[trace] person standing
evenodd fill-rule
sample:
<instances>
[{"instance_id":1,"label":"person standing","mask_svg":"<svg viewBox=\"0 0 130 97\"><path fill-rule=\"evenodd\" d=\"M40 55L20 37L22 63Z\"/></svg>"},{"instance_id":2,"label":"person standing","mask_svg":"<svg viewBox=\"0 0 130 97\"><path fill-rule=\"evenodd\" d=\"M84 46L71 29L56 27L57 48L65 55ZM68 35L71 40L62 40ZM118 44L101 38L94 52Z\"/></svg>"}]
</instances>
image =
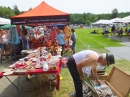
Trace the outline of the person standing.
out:
<instances>
[{"instance_id":1,"label":"person standing","mask_svg":"<svg viewBox=\"0 0 130 97\"><path fill-rule=\"evenodd\" d=\"M53 27L52 32L50 34L50 39L52 42L53 44L56 40L57 32L56 30L56 27Z\"/></svg>"},{"instance_id":2,"label":"person standing","mask_svg":"<svg viewBox=\"0 0 130 97\"><path fill-rule=\"evenodd\" d=\"M111 29L111 35L114 35L115 31L115 26L113 25Z\"/></svg>"},{"instance_id":3,"label":"person standing","mask_svg":"<svg viewBox=\"0 0 130 97\"><path fill-rule=\"evenodd\" d=\"M105 27L105 34L107 38L108 36L108 32L109 34L108 28L109 28L107 24Z\"/></svg>"},{"instance_id":4,"label":"person standing","mask_svg":"<svg viewBox=\"0 0 130 97\"><path fill-rule=\"evenodd\" d=\"M118 34L120 37L121 37L123 33L123 29L121 28Z\"/></svg>"},{"instance_id":5,"label":"person standing","mask_svg":"<svg viewBox=\"0 0 130 97\"><path fill-rule=\"evenodd\" d=\"M81 51L75 54L70 57L69 58L67 62L67 66L71 75L73 79L76 92L76 97L83 97L82 86L82 81L84 81L84 79L82 71L83 68L88 66L92 66L92 72L95 79L98 84L101 84L101 82L98 78L97 73L97 64L100 64L104 66L106 65L108 66L115 63L114 55L112 54L105 53L103 54L98 54L97 52L90 50L85 50Z\"/></svg>"},{"instance_id":6,"label":"person standing","mask_svg":"<svg viewBox=\"0 0 130 97\"><path fill-rule=\"evenodd\" d=\"M27 33L27 29L25 29L25 26L22 26L22 32L21 30L22 34L22 49L25 50L27 49L27 45L26 36L28 32Z\"/></svg>"},{"instance_id":7,"label":"person standing","mask_svg":"<svg viewBox=\"0 0 130 97\"><path fill-rule=\"evenodd\" d=\"M72 43L71 48L73 52L73 54L75 54L75 50L76 38L75 30L73 29L71 29L72 34L71 37Z\"/></svg>"},{"instance_id":8,"label":"person standing","mask_svg":"<svg viewBox=\"0 0 130 97\"><path fill-rule=\"evenodd\" d=\"M65 45L65 37L63 31L60 29L59 28L58 35L56 36L57 42L58 40L58 45L62 47L61 56L62 56L64 51Z\"/></svg>"}]
</instances>

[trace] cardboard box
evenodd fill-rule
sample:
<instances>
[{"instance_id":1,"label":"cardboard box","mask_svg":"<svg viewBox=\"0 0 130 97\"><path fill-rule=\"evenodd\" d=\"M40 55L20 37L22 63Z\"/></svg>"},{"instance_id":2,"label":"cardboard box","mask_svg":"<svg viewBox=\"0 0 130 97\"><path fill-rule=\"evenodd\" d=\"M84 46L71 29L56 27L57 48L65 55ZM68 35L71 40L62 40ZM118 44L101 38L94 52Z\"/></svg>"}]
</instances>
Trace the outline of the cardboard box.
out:
<instances>
[{"instance_id":1,"label":"cardboard box","mask_svg":"<svg viewBox=\"0 0 130 97\"><path fill-rule=\"evenodd\" d=\"M101 80L106 80L108 76L108 74L106 73L103 75L98 75L98 78ZM96 79L92 76L89 76L88 79L90 80L94 80Z\"/></svg>"},{"instance_id":2,"label":"cardboard box","mask_svg":"<svg viewBox=\"0 0 130 97\"><path fill-rule=\"evenodd\" d=\"M112 70L109 75L105 82L111 89L112 91L115 95L115 96L120 97L128 97L130 92L130 75L128 74L127 74L121 70L114 66L112 69ZM96 93L97 96L95 97L101 97Z\"/></svg>"}]
</instances>

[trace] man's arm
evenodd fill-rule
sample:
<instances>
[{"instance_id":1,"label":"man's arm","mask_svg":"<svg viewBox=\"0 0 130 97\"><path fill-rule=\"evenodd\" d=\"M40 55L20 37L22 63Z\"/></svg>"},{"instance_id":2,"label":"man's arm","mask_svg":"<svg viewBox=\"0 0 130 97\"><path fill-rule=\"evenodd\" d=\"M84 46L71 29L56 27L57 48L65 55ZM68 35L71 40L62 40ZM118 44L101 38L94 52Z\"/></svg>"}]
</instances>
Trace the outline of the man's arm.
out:
<instances>
[{"instance_id":1,"label":"man's arm","mask_svg":"<svg viewBox=\"0 0 130 97\"><path fill-rule=\"evenodd\" d=\"M76 65L77 66L77 70L82 81L83 77L82 68L87 66L91 66L98 61L97 60L97 59L95 55L91 54L90 55L86 57L87 58L83 60Z\"/></svg>"},{"instance_id":2,"label":"man's arm","mask_svg":"<svg viewBox=\"0 0 130 97\"><path fill-rule=\"evenodd\" d=\"M101 84L101 82L98 78L97 73L97 63L95 63L92 67L92 72L95 79L98 84Z\"/></svg>"},{"instance_id":3,"label":"man's arm","mask_svg":"<svg viewBox=\"0 0 130 97\"><path fill-rule=\"evenodd\" d=\"M93 66L92 64L92 72L95 79L98 79L97 72L97 64L96 62Z\"/></svg>"}]
</instances>

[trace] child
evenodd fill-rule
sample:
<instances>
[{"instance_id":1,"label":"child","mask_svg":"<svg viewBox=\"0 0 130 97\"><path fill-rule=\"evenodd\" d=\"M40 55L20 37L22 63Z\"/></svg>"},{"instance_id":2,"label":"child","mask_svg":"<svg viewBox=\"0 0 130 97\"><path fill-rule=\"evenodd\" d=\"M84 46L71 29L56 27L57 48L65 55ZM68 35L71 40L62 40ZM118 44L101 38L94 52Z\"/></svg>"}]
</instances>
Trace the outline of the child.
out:
<instances>
[{"instance_id":1,"label":"child","mask_svg":"<svg viewBox=\"0 0 130 97\"><path fill-rule=\"evenodd\" d=\"M61 55L61 48L58 44L58 41L57 41L53 43L51 47L51 51L50 51L52 55Z\"/></svg>"},{"instance_id":2,"label":"child","mask_svg":"<svg viewBox=\"0 0 130 97\"><path fill-rule=\"evenodd\" d=\"M57 40L54 44L55 51L54 49L55 55L61 55L61 48L58 44L58 42Z\"/></svg>"}]
</instances>

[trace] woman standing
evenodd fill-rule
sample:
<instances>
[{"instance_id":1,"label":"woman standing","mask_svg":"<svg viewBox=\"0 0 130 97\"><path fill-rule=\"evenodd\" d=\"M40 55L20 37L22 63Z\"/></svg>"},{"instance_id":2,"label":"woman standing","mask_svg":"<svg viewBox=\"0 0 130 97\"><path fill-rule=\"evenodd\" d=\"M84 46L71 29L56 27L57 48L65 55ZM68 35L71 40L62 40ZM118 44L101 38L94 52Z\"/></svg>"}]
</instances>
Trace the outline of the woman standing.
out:
<instances>
[{"instance_id":1,"label":"woman standing","mask_svg":"<svg viewBox=\"0 0 130 97\"><path fill-rule=\"evenodd\" d=\"M71 48L73 52L73 54L75 54L75 50L76 38L75 30L73 29L71 29L72 35L71 34L71 39L73 42L71 46Z\"/></svg>"}]
</instances>

